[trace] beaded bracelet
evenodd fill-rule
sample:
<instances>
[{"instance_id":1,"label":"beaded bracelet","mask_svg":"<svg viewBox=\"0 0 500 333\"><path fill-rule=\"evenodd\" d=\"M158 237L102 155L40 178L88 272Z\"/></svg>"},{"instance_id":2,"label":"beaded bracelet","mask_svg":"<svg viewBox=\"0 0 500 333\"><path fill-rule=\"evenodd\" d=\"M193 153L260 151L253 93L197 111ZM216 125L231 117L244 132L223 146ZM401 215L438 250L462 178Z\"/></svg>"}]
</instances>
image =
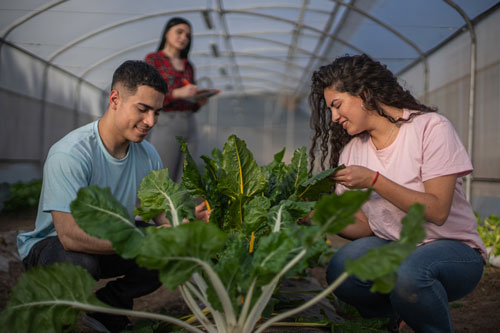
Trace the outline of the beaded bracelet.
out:
<instances>
[{"instance_id":1,"label":"beaded bracelet","mask_svg":"<svg viewBox=\"0 0 500 333\"><path fill-rule=\"evenodd\" d=\"M377 171L375 176L372 182L371 183L370 187L373 187L377 180L379 176L379 172Z\"/></svg>"}]
</instances>

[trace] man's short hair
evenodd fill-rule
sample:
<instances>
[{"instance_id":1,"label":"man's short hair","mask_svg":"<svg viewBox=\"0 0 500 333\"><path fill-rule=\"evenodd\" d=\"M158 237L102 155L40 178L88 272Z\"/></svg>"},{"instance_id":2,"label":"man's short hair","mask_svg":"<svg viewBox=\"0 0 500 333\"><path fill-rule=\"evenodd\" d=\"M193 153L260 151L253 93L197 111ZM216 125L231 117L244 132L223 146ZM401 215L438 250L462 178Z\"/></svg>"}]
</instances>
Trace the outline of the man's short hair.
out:
<instances>
[{"instance_id":1,"label":"man's short hair","mask_svg":"<svg viewBox=\"0 0 500 333\"><path fill-rule=\"evenodd\" d=\"M125 87L130 94L135 94L139 86L143 85L151 87L157 91L166 94L168 88L166 82L158 71L152 66L143 61L135 60L128 60L121 64L114 72L112 82L111 89L115 89L117 84L119 84Z\"/></svg>"}]
</instances>

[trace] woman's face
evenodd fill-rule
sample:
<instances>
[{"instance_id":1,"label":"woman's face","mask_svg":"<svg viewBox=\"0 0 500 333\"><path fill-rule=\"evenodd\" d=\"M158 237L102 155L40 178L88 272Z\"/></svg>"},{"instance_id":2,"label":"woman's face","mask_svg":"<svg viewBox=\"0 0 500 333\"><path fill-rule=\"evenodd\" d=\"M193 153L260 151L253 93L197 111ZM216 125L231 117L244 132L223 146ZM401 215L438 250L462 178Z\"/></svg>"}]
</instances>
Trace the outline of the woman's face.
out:
<instances>
[{"instance_id":1,"label":"woman's face","mask_svg":"<svg viewBox=\"0 0 500 333\"><path fill-rule=\"evenodd\" d=\"M166 44L180 51L184 50L188 44L190 40L191 36L191 32L190 27L186 24L179 24L172 27L167 31L166 36Z\"/></svg>"},{"instance_id":2,"label":"woman's face","mask_svg":"<svg viewBox=\"0 0 500 333\"><path fill-rule=\"evenodd\" d=\"M363 100L358 96L353 96L344 92L339 92L331 87L329 87L324 90L324 97L327 107L331 110L332 118L332 122L335 122L339 124L352 136L367 130L368 126L368 113L363 106Z\"/></svg>"}]
</instances>

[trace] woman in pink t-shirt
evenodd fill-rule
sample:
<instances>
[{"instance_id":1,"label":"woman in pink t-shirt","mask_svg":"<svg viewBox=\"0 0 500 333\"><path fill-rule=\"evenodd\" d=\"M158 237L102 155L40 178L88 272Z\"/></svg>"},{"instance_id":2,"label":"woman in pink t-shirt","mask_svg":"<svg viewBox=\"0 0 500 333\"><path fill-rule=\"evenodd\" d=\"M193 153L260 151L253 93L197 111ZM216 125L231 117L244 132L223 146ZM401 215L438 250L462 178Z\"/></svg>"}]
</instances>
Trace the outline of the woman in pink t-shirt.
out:
<instances>
[{"instance_id":1,"label":"woman in pink t-shirt","mask_svg":"<svg viewBox=\"0 0 500 333\"><path fill-rule=\"evenodd\" d=\"M331 64L321 68L313 74L310 101L312 109L311 122L315 131L310 152L313 168L317 150L321 152L320 163L322 169L328 156L330 168L344 163L346 168L335 173L333 178L337 183L336 190L338 194L350 189L374 188L371 197L355 216L356 222L346 227L340 235L353 241L333 255L327 270L327 280L332 283L344 270L345 259L357 259L371 249L398 239L401 228L401 220L407 213L411 205L418 202L426 206L425 241L399 266L396 287L387 295L370 293L371 284L350 276L335 292L339 298L354 305L364 317L389 317L392 331L397 331L401 319L417 332L452 332L448 302L461 298L473 290L482 276L485 257L484 245L476 229L476 219L462 189L462 177L472 171L471 162L451 123L434 109L421 104L407 91L400 86L396 78L385 66L365 55L339 57Z\"/></svg>"}]
</instances>

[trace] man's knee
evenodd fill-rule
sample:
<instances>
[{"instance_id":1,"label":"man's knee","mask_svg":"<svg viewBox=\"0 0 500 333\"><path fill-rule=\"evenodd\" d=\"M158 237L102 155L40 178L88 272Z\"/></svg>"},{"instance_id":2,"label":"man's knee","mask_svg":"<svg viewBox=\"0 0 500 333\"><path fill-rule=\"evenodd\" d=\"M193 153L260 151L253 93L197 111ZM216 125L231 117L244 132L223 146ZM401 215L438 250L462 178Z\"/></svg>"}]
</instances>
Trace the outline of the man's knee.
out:
<instances>
[{"instance_id":1,"label":"man's knee","mask_svg":"<svg viewBox=\"0 0 500 333\"><path fill-rule=\"evenodd\" d=\"M47 266L59 262L66 262L80 266L89 272L94 279L98 280L100 275L100 268L97 256L90 254L79 252L67 251L65 250L57 237L49 237L51 238L41 241L43 243L35 245L32 250L32 251L36 252L31 256L35 258L28 266Z\"/></svg>"}]
</instances>

